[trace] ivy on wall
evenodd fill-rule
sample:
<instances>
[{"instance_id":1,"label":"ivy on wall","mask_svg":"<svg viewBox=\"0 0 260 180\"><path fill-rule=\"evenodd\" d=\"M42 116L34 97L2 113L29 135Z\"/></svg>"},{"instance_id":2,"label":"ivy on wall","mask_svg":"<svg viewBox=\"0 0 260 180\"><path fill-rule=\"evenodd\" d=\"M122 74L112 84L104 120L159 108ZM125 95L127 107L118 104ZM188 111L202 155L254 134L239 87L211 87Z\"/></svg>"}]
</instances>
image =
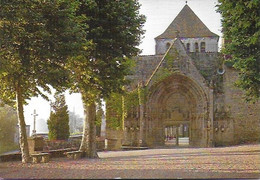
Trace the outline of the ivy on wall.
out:
<instances>
[{"instance_id":1,"label":"ivy on wall","mask_svg":"<svg viewBox=\"0 0 260 180\"><path fill-rule=\"evenodd\" d=\"M118 129L123 129L124 125L124 122L126 118L136 118L139 111L140 105L142 105L146 103L148 95L148 89L146 86L142 87L138 85L135 90L126 92L123 94L115 94L117 93L112 94L110 98L106 100L107 107L106 114L107 126L111 129L120 130ZM175 61L179 61L179 54L177 50L175 49L171 49L171 50L164 58L164 60L159 68L152 78L152 83L155 84L161 82L170 76L174 73L178 71L178 68L174 65Z\"/></svg>"},{"instance_id":2,"label":"ivy on wall","mask_svg":"<svg viewBox=\"0 0 260 180\"><path fill-rule=\"evenodd\" d=\"M164 57L164 61L161 66L154 75L153 78L153 84L159 84L157 83L161 82L175 73L178 72L178 67L175 66L175 62L178 62L180 60L179 55L179 51L178 53L177 49L171 49L168 54Z\"/></svg>"},{"instance_id":3,"label":"ivy on wall","mask_svg":"<svg viewBox=\"0 0 260 180\"><path fill-rule=\"evenodd\" d=\"M106 100L106 116L107 126L111 129L118 129L122 126L122 122L123 108L122 106L124 105L122 102L122 96L121 94L113 93L110 98Z\"/></svg>"},{"instance_id":4,"label":"ivy on wall","mask_svg":"<svg viewBox=\"0 0 260 180\"><path fill-rule=\"evenodd\" d=\"M142 88L138 86L135 90L127 92L123 93L125 94L120 94L116 93L112 94L110 98L106 100L107 104L106 106L107 108L106 112L107 126L112 129L118 130L123 128L124 126L124 122L125 118L129 117L136 114L140 105L145 103L146 99L146 88Z\"/></svg>"}]
</instances>

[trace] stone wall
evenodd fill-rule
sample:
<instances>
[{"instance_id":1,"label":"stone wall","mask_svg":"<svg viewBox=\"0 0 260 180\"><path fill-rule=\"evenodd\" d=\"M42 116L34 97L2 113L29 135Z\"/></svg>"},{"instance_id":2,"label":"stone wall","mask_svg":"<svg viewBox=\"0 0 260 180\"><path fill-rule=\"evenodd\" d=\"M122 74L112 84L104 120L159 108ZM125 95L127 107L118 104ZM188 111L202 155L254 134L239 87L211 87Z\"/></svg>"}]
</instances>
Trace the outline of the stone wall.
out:
<instances>
[{"instance_id":1,"label":"stone wall","mask_svg":"<svg viewBox=\"0 0 260 180\"><path fill-rule=\"evenodd\" d=\"M229 122L233 122L234 134L234 141L233 143L237 144L251 142L260 142L260 102L254 104L245 102L243 98L243 93L241 90L234 86L234 82L238 79L238 72L231 68L224 67L226 71L224 75L224 94L225 110L229 116ZM224 136L223 139L229 138L229 136Z\"/></svg>"},{"instance_id":2,"label":"stone wall","mask_svg":"<svg viewBox=\"0 0 260 180\"><path fill-rule=\"evenodd\" d=\"M216 71L219 65L219 62L218 53L189 53L189 54L193 61L196 67L207 81L210 81L212 78L213 80L213 75L216 74Z\"/></svg>"},{"instance_id":3,"label":"stone wall","mask_svg":"<svg viewBox=\"0 0 260 180\"><path fill-rule=\"evenodd\" d=\"M189 42L190 46L190 52L196 52L195 47L195 43L198 43L198 52L201 52L201 43L204 42L205 44L205 52L218 52L218 41L219 37L207 37L189 38L182 38L182 37L180 38L186 49ZM156 55L165 54L170 44L174 42L174 39L156 39Z\"/></svg>"},{"instance_id":4,"label":"stone wall","mask_svg":"<svg viewBox=\"0 0 260 180\"><path fill-rule=\"evenodd\" d=\"M213 144L214 142L214 146L223 146L235 144L234 139L234 123L232 118L230 118L230 113L225 106L225 94L223 93L219 93L215 92L214 105L214 125L213 123L214 128L213 130L214 136L213 134L214 139Z\"/></svg>"},{"instance_id":5,"label":"stone wall","mask_svg":"<svg viewBox=\"0 0 260 180\"><path fill-rule=\"evenodd\" d=\"M184 122L188 121L192 122L190 125L190 138L191 146L206 147L213 145L218 146L223 146L259 141L260 139L260 102L253 104L247 103L242 99L243 93L240 89L236 88L234 84L238 77L238 72L233 69L225 67L225 74L217 73L220 63L219 55L217 52L205 53L187 53L181 41L177 38L166 56L159 55L147 56L141 56L136 58L137 63L133 75L127 77L132 81L131 85L126 89L130 91L137 88L138 83L144 84L148 83L149 96L145 107L144 135L138 133L140 126L138 126L139 120L138 111L133 111L133 116L126 116L124 127L124 132L110 129L107 126L107 136L109 149L120 149L121 145L136 146L143 135L147 146L155 146L164 144L164 127L171 125L175 125L170 121L177 121ZM181 109L180 114L191 114L186 121L184 119L178 120L179 114L173 113L173 109L165 108L168 107L174 108L176 104ZM176 98L171 100L171 95L176 94L181 97L178 92L185 95L185 97L188 101L183 100L179 102ZM170 64L175 72L166 78L162 72L168 72L164 69L170 70L166 66ZM194 106L194 110L190 107L188 113L181 102L187 105ZM168 39L163 42L165 47ZM152 80L149 79L153 73ZM160 62L163 62L159 67ZM162 77L166 79L160 79Z\"/></svg>"},{"instance_id":6,"label":"stone wall","mask_svg":"<svg viewBox=\"0 0 260 180\"><path fill-rule=\"evenodd\" d=\"M185 46L186 47L187 47L187 43L191 44L190 45L190 52L195 52L195 43L198 43L199 47L199 50L197 51L201 52L201 42L205 42L205 52L218 52L218 37L203 37L199 38L181 38L181 40Z\"/></svg>"},{"instance_id":7,"label":"stone wall","mask_svg":"<svg viewBox=\"0 0 260 180\"><path fill-rule=\"evenodd\" d=\"M175 41L172 39L156 39L156 45L155 50L156 48L155 52L156 50L156 55L160 55L165 54L171 43Z\"/></svg>"},{"instance_id":8,"label":"stone wall","mask_svg":"<svg viewBox=\"0 0 260 180\"><path fill-rule=\"evenodd\" d=\"M131 91L132 90L136 89L138 83L142 83L144 84L149 79L153 72L156 68L163 57L163 55L142 55L144 56L139 56L135 58L136 64L135 68L132 75L128 75L127 78L127 79L131 80L131 84L129 85L128 85L127 89Z\"/></svg>"},{"instance_id":9,"label":"stone wall","mask_svg":"<svg viewBox=\"0 0 260 180\"><path fill-rule=\"evenodd\" d=\"M123 143L124 136L124 132L122 130L118 130L107 128L106 127L106 132L107 146L107 150L121 150Z\"/></svg>"}]
</instances>

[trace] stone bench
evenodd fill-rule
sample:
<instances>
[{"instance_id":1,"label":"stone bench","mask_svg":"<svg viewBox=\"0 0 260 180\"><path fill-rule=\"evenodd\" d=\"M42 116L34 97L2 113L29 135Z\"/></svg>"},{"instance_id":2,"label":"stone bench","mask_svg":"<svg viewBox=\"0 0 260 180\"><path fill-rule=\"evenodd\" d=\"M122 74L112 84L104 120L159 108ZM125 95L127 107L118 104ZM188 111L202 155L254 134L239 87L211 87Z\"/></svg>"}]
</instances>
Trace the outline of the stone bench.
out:
<instances>
[{"instance_id":1,"label":"stone bench","mask_svg":"<svg viewBox=\"0 0 260 180\"><path fill-rule=\"evenodd\" d=\"M45 163L49 162L50 157L49 154L50 153L40 153L38 154L31 154L32 160L33 163L37 163L41 162Z\"/></svg>"},{"instance_id":2,"label":"stone bench","mask_svg":"<svg viewBox=\"0 0 260 180\"><path fill-rule=\"evenodd\" d=\"M70 159L80 159L82 155L82 151L71 151L69 152L65 152L66 156Z\"/></svg>"}]
</instances>

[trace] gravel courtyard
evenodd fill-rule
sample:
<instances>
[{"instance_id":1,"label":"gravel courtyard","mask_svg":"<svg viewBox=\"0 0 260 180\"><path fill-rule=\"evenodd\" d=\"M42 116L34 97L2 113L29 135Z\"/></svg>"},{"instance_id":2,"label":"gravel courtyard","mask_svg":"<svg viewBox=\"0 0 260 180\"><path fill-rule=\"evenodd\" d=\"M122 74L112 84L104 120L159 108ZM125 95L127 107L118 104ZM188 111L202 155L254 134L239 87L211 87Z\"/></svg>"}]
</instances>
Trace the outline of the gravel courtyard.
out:
<instances>
[{"instance_id":1,"label":"gravel courtyard","mask_svg":"<svg viewBox=\"0 0 260 180\"><path fill-rule=\"evenodd\" d=\"M115 151L99 152L100 159L92 159L70 160L63 158L51 159L50 163L30 164L23 164L20 162L8 162L0 163L0 178L21 178L25 179L32 178L44 178L48 179L55 178L73 179L82 178L103 178L115 179L132 178L146 178L150 179L155 178L197 178L201 179L206 178L251 178L260 179L260 145L242 145L240 146L236 146L220 148L183 148L161 149L153 149L133 151Z\"/></svg>"}]
</instances>

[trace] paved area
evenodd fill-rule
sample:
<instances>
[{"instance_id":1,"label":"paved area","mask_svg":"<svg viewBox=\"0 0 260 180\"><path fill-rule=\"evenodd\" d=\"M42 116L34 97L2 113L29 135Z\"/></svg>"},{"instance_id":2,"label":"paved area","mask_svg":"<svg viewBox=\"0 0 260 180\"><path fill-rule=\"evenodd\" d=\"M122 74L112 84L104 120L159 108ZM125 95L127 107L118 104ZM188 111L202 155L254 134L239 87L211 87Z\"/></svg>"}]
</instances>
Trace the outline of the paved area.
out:
<instances>
[{"instance_id":1,"label":"paved area","mask_svg":"<svg viewBox=\"0 0 260 180\"><path fill-rule=\"evenodd\" d=\"M25 179L30 178L44 178L48 179L55 178L73 179L80 178L102 178L100 179L108 178L112 179L135 178L135 179L144 178L148 179L157 178L165 179L190 178L204 179L213 178L249 178L260 179L260 145L241 145L243 146L238 146L219 148L183 148L161 149L154 149L131 151L103 152L99 153L100 159L92 159L70 160L63 158L52 159L49 163L33 164L23 164L20 162L10 162L0 163L0 178L21 178Z\"/></svg>"}]
</instances>

